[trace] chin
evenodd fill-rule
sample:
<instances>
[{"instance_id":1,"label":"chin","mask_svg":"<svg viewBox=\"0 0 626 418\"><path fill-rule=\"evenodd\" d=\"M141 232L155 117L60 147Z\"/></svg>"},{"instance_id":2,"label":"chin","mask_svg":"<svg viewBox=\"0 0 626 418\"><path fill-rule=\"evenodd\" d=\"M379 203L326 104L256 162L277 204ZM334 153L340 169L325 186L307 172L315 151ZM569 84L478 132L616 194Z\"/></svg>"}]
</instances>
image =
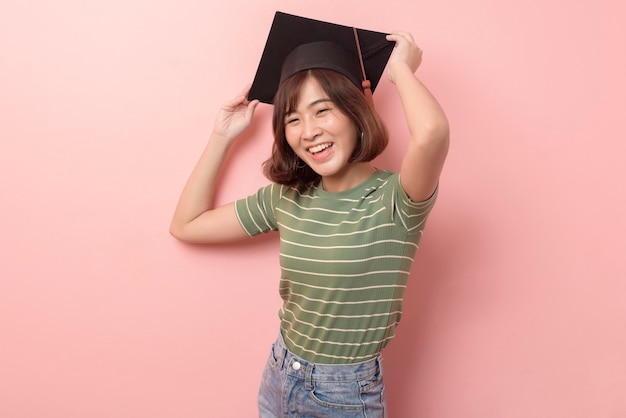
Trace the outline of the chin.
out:
<instances>
[{"instance_id":1,"label":"chin","mask_svg":"<svg viewBox=\"0 0 626 418\"><path fill-rule=\"evenodd\" d=\"M332 168L328 167L330 168L313 168L313 169L316 173L322 177L332 177L340 175L342 171L341 169L336 169Z\"/></svg>"}]
</instances>

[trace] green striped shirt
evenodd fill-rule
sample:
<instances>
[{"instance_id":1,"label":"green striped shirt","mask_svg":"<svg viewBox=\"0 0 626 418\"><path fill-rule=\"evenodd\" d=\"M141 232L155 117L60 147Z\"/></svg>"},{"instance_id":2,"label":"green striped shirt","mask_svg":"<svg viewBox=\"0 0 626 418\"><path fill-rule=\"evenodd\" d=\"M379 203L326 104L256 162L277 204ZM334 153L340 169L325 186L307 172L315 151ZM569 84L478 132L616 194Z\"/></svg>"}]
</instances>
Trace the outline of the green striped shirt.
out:
<instances>
[{"instance_id":1,"label":"green striped shirt","mask_svg":"<svg viewBox=\"0 0 626 418\"><path fill-rule=\"evenodd\" d=\"M279 291L284 303L279 313L283 338L291 351L302 358L317 363L340 364L359 362L375 357L393 337L402 312L402 303L407 281L427 217L435 202L436 194L424 202L412 202L400 186L399 174L379 170L360 186L343 192L331 193L318 186L302 192L290 187L272 184L262 188L255 194L236 202L236 213L241 224L250 236L276 230L280 232L280 255L281 275Z\"/></svg>"}]
</instances>

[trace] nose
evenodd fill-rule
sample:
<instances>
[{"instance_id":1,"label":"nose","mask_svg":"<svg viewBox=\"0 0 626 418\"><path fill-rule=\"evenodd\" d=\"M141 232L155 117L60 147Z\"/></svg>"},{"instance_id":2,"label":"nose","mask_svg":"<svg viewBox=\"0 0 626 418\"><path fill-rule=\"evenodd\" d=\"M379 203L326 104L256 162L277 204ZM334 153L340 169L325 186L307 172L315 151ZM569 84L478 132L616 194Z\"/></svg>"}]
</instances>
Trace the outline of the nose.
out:
<instances>
[{"instance_id":1,"label":"nose","mask_svg":"<svg viewBox=\"0 0 626 418\"><path fill-rule=\"evenodd\" d=\"M303 118L301 126L302 128L301 135L302 139L310 141L316 139L320 135L322 131L316 121L309 118Z\"/></svg>"}]
</instances>

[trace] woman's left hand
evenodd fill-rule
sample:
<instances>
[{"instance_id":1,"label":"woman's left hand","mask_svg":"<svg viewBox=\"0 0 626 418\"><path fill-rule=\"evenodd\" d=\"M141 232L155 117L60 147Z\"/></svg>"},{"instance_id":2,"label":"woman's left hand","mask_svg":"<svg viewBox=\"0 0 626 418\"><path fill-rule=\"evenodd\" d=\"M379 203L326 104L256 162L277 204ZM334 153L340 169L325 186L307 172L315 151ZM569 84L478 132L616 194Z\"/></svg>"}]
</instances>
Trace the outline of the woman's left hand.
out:
<instances>
[{"instance_id":1,"label":"woman's left hand","mask_svg":"<svg viewBox=\"0 0 626 418\"><path fill-rule=\"evenodd\" d=\"M388 63L388 77L391 82L395 84L395 75L396 69L400 66L407 66L413 74L420 65L422 61L422 50L418 47L410 33L404 32L395 32L386 36L386 39L390 41L394 41L396 44Z\"/></svg>"}]
</instances>

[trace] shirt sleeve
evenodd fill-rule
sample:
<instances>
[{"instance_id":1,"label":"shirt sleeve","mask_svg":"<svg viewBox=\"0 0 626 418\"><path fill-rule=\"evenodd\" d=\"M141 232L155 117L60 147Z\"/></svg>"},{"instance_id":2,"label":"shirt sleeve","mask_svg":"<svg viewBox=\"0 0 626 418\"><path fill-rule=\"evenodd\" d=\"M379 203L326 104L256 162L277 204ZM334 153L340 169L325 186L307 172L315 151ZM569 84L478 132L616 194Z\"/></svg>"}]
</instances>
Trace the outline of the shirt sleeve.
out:
<instances>
[{"instance_id":1,"label":"shirt sleeve","mask_svg":"<svg viewBox=\"0 0 626 418\"><path fill-rule=\"evenodd\" d=\"M278 228L274 210L281 196L283 187L277 184L271 184L260 189L254 194L235 202L235 212L240 223L249 236L254 236L259 234L277 230Z\"/></svg>"},{"instance_id":2,"label":"shirt sleeve","mask_svg":"<svg viewBox=\"0 0 626 418\"><path fill-rule=\"evenodd\" d=\"M409 234L417 234L422 232L425 226L427 220L436 201L439 188L437 187L433 194L426 200L419 202L412 201L401 186L399 173L395 173L390 180L390 184L393 188L393 211L398 220L406 229Z\"/></svg>"}]
</instances>

